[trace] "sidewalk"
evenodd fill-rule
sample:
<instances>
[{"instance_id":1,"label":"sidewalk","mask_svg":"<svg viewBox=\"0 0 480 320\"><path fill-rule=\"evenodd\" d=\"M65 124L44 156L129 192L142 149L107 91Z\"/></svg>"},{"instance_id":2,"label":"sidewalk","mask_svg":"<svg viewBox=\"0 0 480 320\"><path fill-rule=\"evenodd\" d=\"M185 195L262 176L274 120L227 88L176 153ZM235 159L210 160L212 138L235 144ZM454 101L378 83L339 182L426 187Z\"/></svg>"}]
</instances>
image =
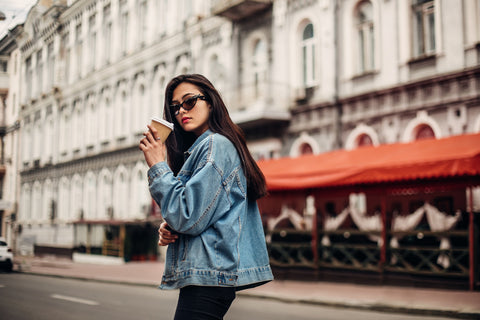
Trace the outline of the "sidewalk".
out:
<instances>
[{"instance_id":1,"label":"sidewalk","mask_svg":"<svg viewBox=\"0 0 480 320\"><path fill-rule=\"evenodd\" d=\"M480 292L400 287L390 286L373 286L341 283L277 280L259 287L239 292L239 295L279 300L289 302L316 304L335 307L363 309L423 315L440 316L464 319L480 319ZM98 264L76 263L71 260L48 257L42 258L41 257L15 257L14 271L23 273L109 282L156 287L160 284L164 266L162 262L131 262L120 265L104 265Z\"/></svg>"}]
</instances>

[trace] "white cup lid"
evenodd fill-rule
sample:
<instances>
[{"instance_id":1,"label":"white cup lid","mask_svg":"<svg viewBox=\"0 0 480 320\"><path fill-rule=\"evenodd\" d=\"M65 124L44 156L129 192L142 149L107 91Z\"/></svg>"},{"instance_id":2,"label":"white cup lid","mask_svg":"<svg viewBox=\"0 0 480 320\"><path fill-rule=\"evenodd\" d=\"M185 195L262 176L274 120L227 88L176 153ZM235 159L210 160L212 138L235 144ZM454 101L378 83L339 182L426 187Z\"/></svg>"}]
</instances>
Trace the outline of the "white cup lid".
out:
<instances>
[{"instance_id":1,"label":"white cup lid","mask_svg":"<svg viewBox=\"0 0 480 320\"><path fill-rule=\"evenodd\" d=\"M167 121L163 119L155 117L152 117L152 121L154 121L162 124L168 127L172 130L174 129L174 124Z\"/></svg>"}]
</instances>

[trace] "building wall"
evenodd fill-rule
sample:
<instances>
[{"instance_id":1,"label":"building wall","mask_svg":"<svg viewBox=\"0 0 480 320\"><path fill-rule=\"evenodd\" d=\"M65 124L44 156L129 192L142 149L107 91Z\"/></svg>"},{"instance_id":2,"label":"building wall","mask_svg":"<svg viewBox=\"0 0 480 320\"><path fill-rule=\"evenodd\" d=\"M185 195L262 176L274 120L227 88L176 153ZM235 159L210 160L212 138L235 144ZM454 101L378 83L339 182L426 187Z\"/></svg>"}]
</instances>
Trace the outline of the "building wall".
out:
<instances>
[{"instance_id":1,"label":"building wall","mask_svg":"<svg viewBox=\"0 0 480 320\"><path fill-rule=\"evenodd\" d=\"M151 204L145 179L147 167L137 146L150 116L162 116L164 88L173 76L186 72L203 73L216 85L225 99L234 120L245 130L250 148L257 159L284 156L297 156L305 152L320 153L342 148L351 149L365 143L374 145L414 140L426 125L436 138L480 131L480 13L480 0L435 0L422 4L420 13L427 23L429 37L419 41L412 1L306 0L276 0L263 9L244 17L233 17L223 1L79 0L75 1L55 1L50 7L40 3L33 7L17 40L20 54L18 80L18 117L13 113L10 122L18 121L21 133L9 142L12 163L20 163L18 168L12 167L11 189L19 188L18 244L27 252L37 245L67 247L75 246L72 225L77 220L117 220L126 221L146 219ZM19 170L21 181L12 179Z\"/></svg>"},{"instance_id":2,"label":"building wall","mask_svg":"<svg viewBox=\"0 0 480 320\"><path fill-rule=\"evenodd\" d=\"M0 104L2 108L0 119L2 129L1 164L5 170L1 182L1 196L0 201L1 207L0 214L2 217L0 227L1 229L0 234L6 239L10 246L14 246L15 239L14 234L16 223L18 203L19 178L17 157L19 140L20 139L18 117L20 104L19 99L21 87L20 80L21 52L16 44L15 39L22 28L14 27L0 42L0 54L4 62L6 62L6 70L2 70L2 81L1 96L2 100Z\"/></svg>"}]
</instances>

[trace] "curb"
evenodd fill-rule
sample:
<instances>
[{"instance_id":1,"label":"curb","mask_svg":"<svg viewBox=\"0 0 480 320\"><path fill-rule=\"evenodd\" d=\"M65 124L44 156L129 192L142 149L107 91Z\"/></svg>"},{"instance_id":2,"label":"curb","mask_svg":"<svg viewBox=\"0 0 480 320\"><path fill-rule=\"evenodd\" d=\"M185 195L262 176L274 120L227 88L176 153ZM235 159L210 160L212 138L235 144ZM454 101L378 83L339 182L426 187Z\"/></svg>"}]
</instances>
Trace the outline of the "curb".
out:
<instances>
[{"instance_id":1,"label":"curb","mask_svg":"<svg viewBox=\"0 0 480 320\"><path fill-rule=\"evenodd\" d=\"M322 306L334 308L343 308L368 311L374 311L388 313L393 313L424 316L431 316L446 317L460 319L480 319L480 313L474 312L466 312L451 310L443 310L423 308L408 307L392 305L381 303L375 303L371 304L365 303L358 303L340 302L311 299L301 299L289 298L273 294L248 292L249 291L240 291L236 295L252 298L270 300L286 303L293 303ZM158 288L158 285L145 283L116 280L67 275L62 275L29 271L18 270L12 272L30 275L41 276L64 279L69 279L102 283L128 285L140 286L145 287Z\"/></svg>"},{"instance_id":2,"label":"curb","mask_svg":"<svg viewBox=\"0 0 480 320\"><path fill-rule=\"evenodd\" d=\"M244 292L237 295L261 299L273 300L286 303L294 303L324 306L326 307L337 308L370 311L375 311L387 313L393 313L413 315L446 317L460 319L480 319L480 313L474 312L464 312L452 310L443 310L423 308L407 307L377 303L370 304L364 303L351 303L345 302L345 303L312 299L311 300L305 299L298 299L282 297L274 295L250 293Z\"/></svg>"}]
</instances>

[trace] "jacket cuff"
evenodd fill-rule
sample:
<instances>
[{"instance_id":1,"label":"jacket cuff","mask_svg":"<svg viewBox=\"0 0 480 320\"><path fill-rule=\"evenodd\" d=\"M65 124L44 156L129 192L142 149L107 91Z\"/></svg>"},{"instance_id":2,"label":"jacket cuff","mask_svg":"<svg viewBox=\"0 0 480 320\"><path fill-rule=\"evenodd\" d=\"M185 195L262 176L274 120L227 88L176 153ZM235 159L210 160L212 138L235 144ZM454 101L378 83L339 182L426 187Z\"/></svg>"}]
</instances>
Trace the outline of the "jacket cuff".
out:
<instances>
[{"instance_id":1,"label":"jacket cuff","mask_svg":"<svg viewBox=\"0 0 480 320\"><path fill-rule=\"evenodd\" d=\"M148 182L150 186L156 177L157 178L167 172L171 171L171 170L165 161L164 161L157 163L151 167L149 169L147 173L148 177Z\"/></svg>"}]
</instances>

